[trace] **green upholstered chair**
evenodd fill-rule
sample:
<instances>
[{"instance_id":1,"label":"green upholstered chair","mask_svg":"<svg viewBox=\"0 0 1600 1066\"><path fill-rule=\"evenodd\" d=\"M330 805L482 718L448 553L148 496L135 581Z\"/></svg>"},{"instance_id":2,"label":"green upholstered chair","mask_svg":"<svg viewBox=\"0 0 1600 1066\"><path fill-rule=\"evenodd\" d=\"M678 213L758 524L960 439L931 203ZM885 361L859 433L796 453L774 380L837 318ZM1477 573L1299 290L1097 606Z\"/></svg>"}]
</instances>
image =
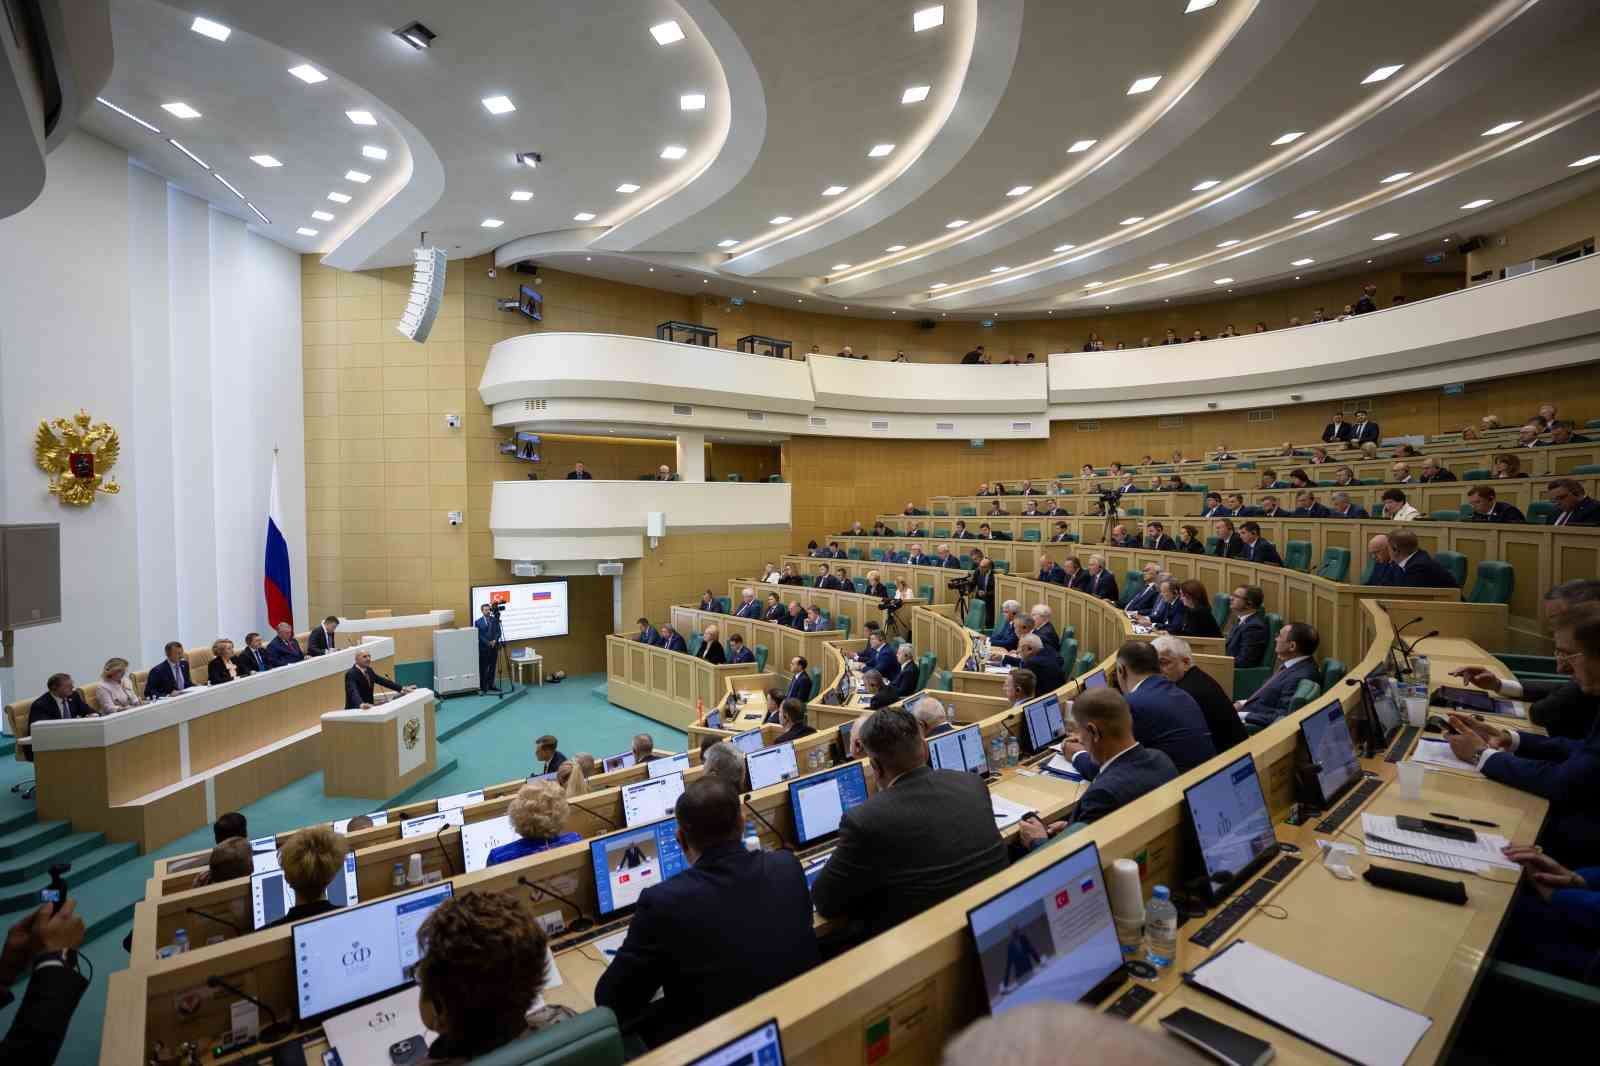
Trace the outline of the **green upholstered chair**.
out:
<instances>
[{"instance_id":1,"label":"green upholstered chair","mask_svg":"<svg viewBox=\"0 0 1600 1066\"><path fill-rule=\"evenodd\" d=\"M753 646L753 652L758 673L765 672L770 652L768 646L761 644L757 644Z\"/></svg>"},{"instance_id":2,"label":"green upholstered chair","mask_svg":"<svg viewBox=\"0 0 1600 1066\"><path fill-rule=\"evenodd\" d=\"M936 690L948 692L953 690L953 671L948 669L938 671L935 683Z\"/></svg>"},{"instance_id":3,"label":"green upholstered chair","mask_svg":"<svg viewBox=\"0 0 1600 1066\"><path fill-rule=\"evenodd\" d=\"M1584 427L1588 429L1600 429L1600 419L1591 419L1584 422Z\"/></svg>"},{"instance_id":4,"label":"green upholstered chair","mask_svg":"<svg viewBox=\"0 0 1600 1066\"><path fill-rule=\"evenodd\" d=\"M781 474L773 474L767 476L765 480L768 483L782 483L783 479Z\"/></svg>"},{"instance_id":5,"label":"green upholstered chair","mask_svg":"<svg viewBox=\"0 0 1600 1066\"><path fill-rule=\"evenodd\" d=\"M1260 660L1255 664L1244 667L1235 666L1233 684L1233 699L1249 699L1271 675L1275 665L1275 640L1283 624L1282 615L1268 612L1265 616L1268 633L1268 638Z\"/></svg>"},{"instance_id":6,"label":"green upholstered chair","mask_svg":"<svg viewBox=\"0 0 1600 1066\"><path fill-rule=\"evenodd\" d=\"M1576 466L1572 469L1571 474L1576 475L1589 475L1600 474L1600 464L1582 464Z\"/></svg>"},{"instance_id":7,"label":"green upholstered chair","mask_svg":"<svg viewBox=\"0 0 1600 1066\"><path fill-rule=\"evenodd\" d=\"M1312 554L1312 546L1311 542L1296 540L1290 540L1285 543L1284 562L1287 568L1306 573L1310 570Z\"/></svg>"},{"instance_id":8,"label":"green upholstered chair","mask_svg":"<svg viewBox=\"0 0 1600 1066\"><path fill-rule=\"evenodd\" d=\"M1465 481L1488 480L1492 478L1492 470L1481 468L1474 468L1466 471L1461 475L1461 480Z\"/></svg>"},{"instance_id":9,"label":"green upholstered chair","mask_svg":"<svg viewBox=\"0 0 1600 1066\"><path fill-rule=\"evenodd\" d=\"M1514 588L1514 568L1507 562L1496 560L1485 560L1478 564L1472 590L1465 598L1465 602L1478 603L1509 604Z\"/></svg>"},{"instance_id":10,"label":"green upholstered chair","mask_svg":"<svg viewBox=\"0 0 1600 1066\"><path fill-rule=\"evenodd\" d=\"M978 512L975 506L962 505L958 507L958 516L964 517L969 516L976 516Z\"/></svg>"},{"instance_id":11,"label":"green upholstered chair","mask_svg":"<svg viewBox=\"0 0 1600 1066\"><path fill-rule=\"evenodd\" d=\"M881 562L885 560L885 550L878 548L872 548L869 553L870 561Z\"/></svg>"},{"instance_id":12,"label":"green upholstered chair","mask_svg":"<svg viewBox=\"0 0 1600 1066\"><path fill-rule=\"evenodd\" d=\"M1441 551L1434 554L1434 559L1451 572L1457 581L1458 587L1464 585L1466 576L1467 560L1461 553L1448 551Z\"/></svg>"},{"instance_id":13,"label":"green upholstered chair","mask_svg":"<svg viewBox=\"0 0 1600 1066\"><path fill-rule=\"evenodd\" d=\"M856 547L852 547L846 550L846 558L857 562L862 559L862 553L860 548Z\"/></svg>"},{"instance_id":14,"label":"green upholstered chair","mask_svg":"<svg viewBox=\"0 0 1600 1066\"><path fill-rule=\"evenodd\" d=\"M1220 542L1219 538L1212 536L1205 537L1205 554L1210 555L1214 555L1217 547Z\"/></svg>"},{"instance_id":15,"label":"green upholstered chair","mask_svg":"<svg viewBox=\"0 0 1600 1066\"><path fill-rule=\"evenodd\" d=\"M815 577L811 574L800 575L803 587L814 587L815 583Z\"/></svg>"},{"instance_id":16,"label":"green upholstered chair","mask_svg":"<svg viewBox=\"0 0 1600 1066\"><path fill-rule=\"evenodd\" d=\"M1325 548L1323 559L1316 572L1316 576L1338 582L1344 582L1348 577L1351 559L1351 553L1348 548L1330 546Z\"/></svg>"},{"instance_id":17,"label":"green upholstered chair","mask_svg":"<svg viewBox=\"0 0 1600 1066\"><path fill-rule=\"evenodd\" d=\"M726 474L726 481L731 482L742 482L742 476L735 473Z\"/></svg>"},{"instance_id":18,"label":"green upholstered chair","mask_svg":"<svg viewBox=\"0 0 1600 1066\"><path fill-rule=\"evenodd\" d=\"M1211 611L1219 629L1225 632L1230 610L1230 598L1226 595L1220 594L1210 599Z\"/></svg>"},{"instance_id":19,"label":"green upholstered chair","mask_svg":"<svg viewBox=\"0 0 1600 1066\"><path fill-rule=\"evenodd\" d=\"M1456 508L1434 510L1429 512L1428 519L1436 521L1456 521L1460 520L1460 509Z\"/></svg>"},{"instance_id":20,"label":"green upholstered chair","mask_svg":"<svg viewBox=\"0 0 1600 1066\"><path fill-rule=\"evenodd\" d=\"M1240 461L1235 464L1235 470L1246 471L1256 469L1256 464L1252 461Z\"/></svg>"},{"instance_id":21,"label":"green upholstered chair","mask_svg":"<svg viewBox=\"0 0 1600 1066\"><path fill-rule=\"evenodd\" d=\"M971 571L975 569L975 565L969 555L963 554L958 557L959 568L965 571Z\"/></svg>"},{"instance_id":22,"label":"green upholstered chair","mask_svg":"<svg viewBox=\"0 0 1600 1066\"><path fill-rule=\"evenodd\" d=\"M993 567L996 572L1003 573L1010 573L1010 563L1008 560L992 559Z\"/></svg>"},{"instance_id":23,"label":"green upholstered chair","mask_svg":"<svg viewBox=\"0 0 1600 1066\"><path fill-rule=\"evenodd\" d=\"M1120 585L1119 605L1125 606L1144 588L1144 582L1142 571L1128 571L1123 574Z\"/></svg>"},{"instance_id":24,"label":"green upholstered chair","mask_svg":"<svg viewBox=\"0 0 1600 1066\"><path fill-rule=\"evenodd\" d=\"M969 607L964 621L967 628L976 631L982 631L986 620L985 606L982 601L972 598L969 602Z\"/></svg>"},{"instance_id":25,"label":"green upholstered chair","mask_svg":"<svg viewBox=\"0 0 1600 1066\"><path fill-rule=\"evenodd\" d=\"M715 597L717 612L723 614L731 614L730 598L725 597Z\"/></svg>"},{"instance_id":26,"label":"green upholstered chair","mask_svg":"<svg viewBox=\"0 0 1600 1066\"><path fill-rule=\"evenodd\" d=\"M848 616L842 615L833 620L833 627L843 631L843 639L849 639L851 635L853 620Z\"/></svg>"},{"instance_id":27,"label":"green upholstered chair","mask_svg":"<svg viewBox=\"0 0 1600 1066\"><path fill-rule=\"evenodd\" d=\"M930 584L921 584L917 586L917 594L918 598L928 603L933 603L934 587Z\"/></svg>"},{"instance_id":28,"label":"green upholstered chair","mask_svg":"<svg viewBox=\"0 0 1600 1066\"><path fill-rule=\"evenodd\" d=\"M887 561L900 564L905 564L909 562L910 557L909 552L903 551L892 551L889 555Z\"/></svg>"},{"instance_id":29,"label":"green upholstered chair","mask_svg":"<svg viewBox=\"0 0 1600 1066\"><path fill-rule=\"evenodd\" d=\"M1061 644L1061 657L1064 665L1070 666L1074 664L1078 656L1078 641L1072 637L1064 637Z\"/></svg>"},{"instance_id":30,"label":"green upholstered chair","mask_svg":"<svg viewBox=\"0 0 1600 1066\"><path fill-rule=\"evenodd\" d=\"M856 577L852 579L852 585L856 593L861 594L865 594L867 590L868 584L864 577Z\"/></svg>"},{"instance_id":31,"label":"green upholstered chair","mask_svg":"<svg viewBox=\"0 0 1600 1066\"><path fill-rule=\"evenodd\" d=\"M1553 524L1558 510L1553 502L1546 500L1531 501L1527 511L1527 517L1530 523L1537 524Z\"/></svg>"},{"instance_id":32,"label":"green upholstered chair","mask_svg":"<svg viewBox=\"0 0 1600 1066\"><path fill-rule=\"evenodd\" d=\"M1556 661L1553 657L1527 655L1500 651L1491 653L1518 677L1525 674L1554 675L1558 673Z\"/></svg>"},{"instance_id":33,"label":"green upholstered chair","mask_svg":"<svg viewBox=\"0 0 1600 1066\"><path fill-rule=\"evenodd\" d=\"M699 652L702 647L704 642L701 634L696 633L690 635L686 643L688 653L693 656L698 656Z\"/></svg>"},{"instance_id":34,"label":"green upholstered chair","mask_svg":"<svg viewBox=\"0 0 1600 1066\"><path fill-rule=\"evenodd\" d=\"M1075 625L1068 624L1064 630L1060 630L1063 640L1070 638L1076 638L1077 635ZM1070 662L1069 657L1063 655L1063 659Z\"/></svg>"},{"instance_id":35,"label":"green upholstered chair","mask_svg":"<svg viewBox=\"0 0 1600 1066\"><path fill-rule=\"evenodd\" d=\"M1030 528L1022 531L1020 540L1024 542L1042 542L1042 534L1040 530L1036 528Z\"/></svg>"},{"instance_id":36,"label":"green upholstered chair","mask_svg":"<svg viewBox=\"0 0 1600 1066\"><path fill-rule=\"evenodd\" d=\"M1077 660L1073 676L1076 677L1090 672L1094 669L1095 665L1098 660L1093 651L1085 651Z\"/></svg>"},{"instance_id":37,"label":"green upholstered chair","mask_svg":"<svg viewBox=\"0 0 1600 1066\"><path fill-rule=\"evenodd\" d=\"M1344 676L1346 672L1346 667L1343 661L1329 657L1323 661L1320 680L1323 691L1330 691Z\"/></svg>"},{"instance_id":38,"label":"green upholstered chair","mask_svg":"<svg viewBox=\"0 0 1600 1066\"><path fill-rule=\"evenodd\" d=\"M811 681L811 691L814 697L821 693L821 668L818 666L811 666L806 671Z\"/></svg>"},{"instance_id":39,"label":"green upholstered chair","mask_svg":"<svg viewBox=\"0 0 1600 1066\"><path fill-rule=\"evenodd\" d=\"M554 1025L523 1036L486 1054L470 1060L470 1066L620 1066L625 1060L624 1043L615 1014L609 1008L597 1007Z\"/></svg>"},{"instance_id":40,"label":"green upholstered chair","mask_svg":"<svg viewBox=\"0 0 1600 1066\"><path fill-rule=\"evenodd\" d=\"M948 508L946 507L935 506L931 511L931 515L948 517L949 513Z\"/></svg>"},{"instance_id":41,"label":"green upholstered chair","mask_svg":"<svg viewBox=\"0 0 1600 1066\"><path fill-rule=\"evenodd\" d=\"M922 690L928 687L929 679L934 673L937 663L937 656L931 652L927 652L917 657L918 680L917 689Z\"/></svg>"},{"instance_id":42,"label":"green upholstered chair","mask_svg":"<svg viewBox=\"0 0 1600 1066\"><path fill-rule=\"evenodd\" d=\"M1322 688L1315 679L1307 679L1300 682L1291 698L1288 711L1292 712L1302 708L1322 694Z\"/></svg>"},{"instance_id":43,"label":"green upholstered chair","mask_svg":"<svg viewBox=\"0 0 1600 1066\"><path fill-rule=\"evenodd\" d=\"M1128 506L1121 509L1122 515L1126 517L1143 517L1145 514L1145 508L1136 506Z\"/></svg>"},{"instance_id":44,"label":"green upholstered chair","mask_svg":"<svg viewBox=\"0 0 1600 1066\"><path fill-rule=\"evenodd\" d=\"M935 527L933 532L936 538L948 538L951 534L951 527Z\"/></svg>"}]
</instances>

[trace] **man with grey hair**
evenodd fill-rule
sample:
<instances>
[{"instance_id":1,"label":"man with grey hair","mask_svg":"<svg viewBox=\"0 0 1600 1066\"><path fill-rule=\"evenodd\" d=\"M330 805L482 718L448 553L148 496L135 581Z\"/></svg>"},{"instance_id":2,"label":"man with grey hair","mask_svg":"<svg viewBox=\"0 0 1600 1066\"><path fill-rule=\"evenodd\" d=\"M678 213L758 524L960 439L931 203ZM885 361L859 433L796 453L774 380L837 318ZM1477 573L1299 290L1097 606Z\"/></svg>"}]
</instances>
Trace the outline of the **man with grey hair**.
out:
<instances>
[{"instance_id":1,"label":"man with grey hair","mask_svg":"<svg viewBox=\"0 0 1600 1066\"><path fill-rule=\"evenodd\" d=\"M653 751L653 737L647 733L639 733L632 740L632 751L636 764L642 764L652 761L658 757Z\"/></svg>"},{"instance_id":2,"label":"man with grey hair","mask_svg":"<svg viewBox=\"0 0 1600 1066\"><path fill-rule=\"evenodd\" d=\"M939 700L926 696L914 704L912 711L925 738L938 735L951 730L950 712Z\"/></svg>"},{"instance_id":3,"label":"man with grey hair","mask_svg":"<svg viewBox=\"0 0 1600 1066\"><path fill-rule=\"evenodd\" d=\"M757 599L753 587L745 587L742 591L742 601L734 613L736 617L757 620L761 618L761 605Z\"/></svg>"},{"instance_id":4,"label":"man with grey hair","mask_svg":"<svg viewBox=\"0 0 1600 1066\"><path fill-rule=\"evenodd\" d=\"M1365 509L1352 503L1351 499L1348 493L1343 490L1332 493L1332 517L1355 519L1365 519L1370 517Z\"/></svg>"},{"instance_id":5,"label":"man with grey hair","mask_svg":"<svg viewBox=\"0 0 1600 1066\"><path fill-rule=\"evenodd\" d=\"M1199 706L1218 753L1246 740L1248 733L1233 706L1231 699L1218 682L1194 663L1190 646L1184 639L1170 635L1161 635L1151 642L1157 652L1160 672L1166 679L1191 696Z\"/></svg>"},{"instance_id":6,"label":"man with grey hair","mask_svg":"<svg viewBox=\"0 0 1600 1066\"><path fill-rule=\"evenodd\" d=\"M743 753L727 741L719 741L704 752L701 761L705 775L719 778L736 791L743 791L745 766Z\"/></svg>"},{"instance_id":7,"label":"man with grey hair","mask_svg":"<svg viewBox=\"0 0 1600 1066\"><path fill-rule=\"evenodd\" d=\"M916 717L905 710L891 707L873 711L855 729L876 781L876 790L866 801L844 811L839 823L839 843L811 891L817 913L827 920L848 923L846 934L824 950L838 952L920 913L1007 868L1009 854L996 826L987 786L977 775L928 767L926 743Z\"/></svg>"},{"instance_id":8,"label":"man with grey hair","mask_svg":"<svg viewBox=\"0 0 1600 1066\"><path fill-rule=\"evenodd\" d=\"M1003 620L989 641L992 646L1013 651L1017 646L1018 634L1016 628L1016 623L1020 609L1020 603L1013 599L1007 599L1001 606Z\"/></svg>"},{"instance_id":9,"label":"man with grey hair","mask_svg":"<svg viewBox=\"0 0 1600 1066\"><path fill-rule=\"evenodd\" d=\"M1002 661L1005 665L1026 668L1034 674L1036 681L1036 694L1044 694L1054 691L1065 683L1065 667L1059 654L1046 648L1037 634L1031 632L1019 639L1017 654L1005 656Z\"/></svg>"},{"instance_id":10,"label":"man with grey hair","mask_svg":"<svg viewBox=\"0 0 1600 1066\"><path fill-rule=\"evenodd\" d=\"M948 544L938 544L935 550L936 560L934 565L946 568L960 569L959 558L952 554Z\"/></svg>"},{"instance_id":11,"label":"man with grey hair","mask_svg":"<svg viewBox=\"0 0 1600 1066\"><path fill-rule=\"evenodd\" d=\"M1500 678L1487 668L1467 666L1453 671L1452 676L1505 698L1531 701L1528 718L1535 724L1545 728L1551 736L1582 740L1587 737L1594 726L1596 716L1594 701L1585 695L1575 679L1562 682ZM1553 631L1573 606L1600 601L1600 580L1576 579L1551 587L1542 598L1542 611L1546 625ZM1571 675L1571 665L1567 661L1557 659L1557 670Z\"/></svg>"},{"instance_id":12,"label":"man with grey hair","mask_svg":"<svg viewBox=\"0 0 1600 1066\"><path fill-rule=\"evenodd\" d=\"M1033 605L1029 611L1034 623L1033 631L1041 640L1045 646L1059 655L1061 651L1061 640L1052 623L1053 612L1047 605L1041 603Z\"/></svg>"},{"instance_id":13,"label":"man with grey hair","mask_svg":"<svg viewBox=\"0 0 1600 1066\"><path fill-rule=\"evenodd\" d=\"M1064 1060L1063 1049L1070 1048L1075 1062L1117 1062L1129 1066L1204 1066L1208 1060L1190 1051L1184 1043L1077 1005L1056 1003L1021 1006L1003 1014L980 1019L947 1042L939 1066L987 1066L1002 1062L1009 1066L1056 1066Z\"/></svg>"},{"instance_id":14,"label":"man with grey hair","mask_svg":"<svg viewBox=\"0 0 1600 1066\"><path fill-rule=\"evenodd\" d=\"M1130 618L1149 613L1155 606L1159 595L1159 581L1163 576L1158 565L1152 562L1148 562L1141 567L1143 585L1126 604L1125 611Z\"/></svg>"},{"instance_id":15,"label":"man with grey hair","mask_svg":"<svg viewBox=\"0 0 1600 1066\"><path fill-rule=\"evenodd\" d=\"M1088 579L1082 590L1097 597L1116 603L1118 596L1117 580L1106 567L1106 558L1098 553L1089 556L1087 571Z\"/></svg>"},{"instance_id":16,"label":"man with grey hair","mask_svg":"<svg viewBox=\"0 0 1600 1066\"><path fill-rule=\"evenodd\" d=\"M919 670L914 661L915 653L909 642L903 642L894 650L899 669L892 684L882 686L876 690L869 705L873 710L907 699L919 689Z\"/></svg>"}]
</instances>

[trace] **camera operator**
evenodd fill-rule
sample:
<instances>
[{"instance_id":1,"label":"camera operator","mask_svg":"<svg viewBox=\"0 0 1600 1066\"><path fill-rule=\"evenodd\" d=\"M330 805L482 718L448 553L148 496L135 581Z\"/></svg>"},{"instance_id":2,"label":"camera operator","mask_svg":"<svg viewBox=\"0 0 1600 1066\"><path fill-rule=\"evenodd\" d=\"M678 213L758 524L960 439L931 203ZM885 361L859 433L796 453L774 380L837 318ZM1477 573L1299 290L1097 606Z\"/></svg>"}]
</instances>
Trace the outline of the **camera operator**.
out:
<instances>
[{"instance_id":1,"label":"camera operator","mask_svg":"<svg viewBox=\"0 0 1600 1066\"><path fill-rule=\"evenodd\" d=\"M475 622L478 638L479 676L479 695L485 694L496 688L496 662L502 635L501 615L505 605L485 603L481 609L481 617Z\"/></svg>"},{"instance_id":2,"label":"camera operator","mask_svg":"<svg viewBox=\"0 0 1600 1066\"><path fill-rule=\"evenodd\" d=\"M67 899L57 911L49 902L11 927L7 934L0 960L0 1008L10 1003L13 994L7 988L27 970L32 972L24 998L6 1035L0 1041L0 1062L50 1065L57 1058L73 1013L90 982L79 971L78 948L84 940L85 923L76 913L75 900Z\"/></svg>"},{"instance_id":3,"label":"camera operator","mask_svg":"<svg viewBox=\"0 0 1600 1066\"><path fill-rule=\"evenodd\" d=\"M996 587L992 561L985 556L978 560L974 574L972 595L984 604L985 616L984 626L986 632L993 628L995 620Z\"/></svg>"}]
</instances>

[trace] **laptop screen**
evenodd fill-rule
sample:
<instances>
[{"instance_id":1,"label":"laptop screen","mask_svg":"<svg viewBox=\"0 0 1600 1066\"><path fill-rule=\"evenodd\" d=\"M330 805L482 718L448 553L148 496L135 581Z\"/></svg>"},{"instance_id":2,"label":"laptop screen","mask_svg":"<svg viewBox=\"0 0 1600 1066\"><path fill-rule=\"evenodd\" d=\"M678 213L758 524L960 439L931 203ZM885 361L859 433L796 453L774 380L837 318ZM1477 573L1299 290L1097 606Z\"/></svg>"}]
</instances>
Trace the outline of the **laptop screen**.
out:
<instances>
[{"instance_id":1,"label":"laptop screen","mask_svg":"<svg viewBox=\"0 0 1600 1066\"><path fill-rule=\"evenodd\" d=\"M645 889L672 877L686 869L687 865L676 839L677 822L672 818L590 840L591 860L594 872L599 916L604 917L631 911Z\"/></svg>"},{"instance_id":2,"label":"laptop screen","mask_svg":"<svg viewBox=\"0 0 1600 1066\"><path fill-rule=\"evenodd\" d=\"M1039 751L1065 736L1066 729L1059 698L1052 694L1026 705L1023 710L1026 740L1030 754Z\"/></svg>"},{"instance_id":3,"label":"laptop screen","mask_svg":"<svg viewBox=\"0 0 1600 1066\"><path fill-rule=\"evenodd\" d=\"M1082 679L1082 686L1084 690L1107 687L1107 680L1103 669L1092 672Z\"/></svg>"},{"instance_id":4,"label":"laptop screen","mask_svg":"<svg viewBox=\"0 0 1600 1066\"><path fill-rule=\"evenodd\" d=\"M458 794L440 797L436 803L436 810L441 812L461 808L466 806L483 802L484 798L484 791L480 789Z\"/></svg>"},{"instance_id":5,"label":"laptop screen","mask_svg":"<svg viewBox=\"0 0 1600 1066\"><path fill-rule=\"evenodd\" d=\"M464 824L461 828L461 838L465 872L472 872L485 868L489 854L496 848L519 839L519 835L511 826L509 815L502 815L491 819Z\"/></svg>"},{"instance_id":6,"label":"laptop screen","mask_svg":"<svg viewBox=\"0 0 1600 1066\"><path fill-rule=\"evenodd\" d=\"M1251 756L1246 754L1185 790L1186 805L1193 824L1208 877L1209 892L1213 900L1221 899L1256 866L1277 842L1260 782Z\"/></svg>"},{"instance_id":7,"label":"laptop screen","mask_svg":"<svg viewBox=\"0 0 1600 1066\"><path fill-rule=\"evenodd\" d=\"M855 762L833 770L797 779L789 783L789 799L799 844L803 846L821 841L836 834L844 811L868 799L864 770L861 763Z\"/></svg>"},{"instance_id":8,"label":"laptop screen","mask_svg":"<svg viewBox=\"0 0 1600 1066\"><path fill-rule=\"evenodd\" d=\"M347 908L293 925L294 967L298 978L298 1016L306 1021L393 991L411 982L422 952L416 935L420 926L439 904L452 897L452 886L447 882L410 892L389 896L369 904Z\"/></svg>"},{"instance_id":9,"label":"laptop screen","mask_svg":"<svg viewBox=\"0 0 1600 1066\"><path fill-rule=\"evenodd\" d=\"M685 752L668 757L662 757L647 763L647 773L650 778L656 778L686 771L690 768L689 754Z\"/></svg>"},{"instance_id":10,"label":"laptop screen","mask_svg":"<svg viewBox=\"0 0 1600 1066\"><path fill-rule=\"evenodd\" d=\"M609 773L635 765L636 760L632 750L603 758L602 767L602 773Z\"/></svg>"},{"instance_id":11,"label":"laptop screen","mask_svg":"<svg viewBox=\"0 0 1600 1066\"><path fill-rule=\"evenodd\" d=\"M980 726L970 725L965 727L929 738L928 747L931 765L939 769L948 769L985 775L989 772Z\"/></svg>"},{"instance_id":12,"label":"laptop screen","mask_svg":"<svg viewBox=\"0 0 1600 1066\"><path fill-rule=\"evenodd\" d=\"M672 816L678 797L682 795L684 787L684 776L679 773L657 778L653 778L627 785L621 789L621 800L626 825L630 827L642 825Z\"/></svg>"},{"instance_id":13,"label":"laptop screen","mask_svg":"<svg viewBox=\"0 0 1600 1066\"><path fill-rule=\"evenodd\" d=\"M797 776L798 770L793 744L786 742L772 747L760 749L747 755L746 763L751 789L756 790L768 787Z\"/></svg>"},{"instance_id":14,"label":"laptop screen","mask_svg":"<svg viewBox=\"0 0 1600 1066\"><path fill-rule=\"evenodd\" d=\"M765 744L760 727L736 735L730 738L728 742L743 753L747 755L764 747Z\"/></svg>"},{"instance_id":15,"label":"laptop screen","mask_svg":"<svg viewBox=\"0 0 1600 1066\"><path fill-rule=\"evenodd\" d=\"M251 876L251 896L253 912L253 928L259 930L282 918L295 904L294 890L285 882L281 869L274 869L256 873ZM340 908L358 901L355 852L348 852L341 871L327 887L323 896Z\"/></svg>"},{"instance_id":16,"label":"laptop screen","mask_svg":"<svg viewBox=\"0 0 1600 1066\"><path fill-rule=\"evenodd\" d=\"M1351 785L1361 777L1361 771L1342 706L1335 704L1305 717L1299 725L1319 787L1323 805L1326 809Z\"/></svg>"}]
</instances>

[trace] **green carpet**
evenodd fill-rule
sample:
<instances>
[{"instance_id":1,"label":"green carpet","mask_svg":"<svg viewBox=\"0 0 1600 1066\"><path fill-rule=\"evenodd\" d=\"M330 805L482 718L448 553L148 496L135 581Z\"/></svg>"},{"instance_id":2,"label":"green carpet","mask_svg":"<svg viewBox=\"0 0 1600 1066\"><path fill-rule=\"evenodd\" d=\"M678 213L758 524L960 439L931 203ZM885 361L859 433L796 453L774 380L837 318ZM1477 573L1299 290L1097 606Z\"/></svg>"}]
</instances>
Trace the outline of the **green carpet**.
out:
<instances>
[{"instance_id":1,"label":"green carpet","mask_svg":"<svg viewBox=\"0 0 1600 1066\"><path fill-rule=\"evenodd\" d=\"M525 775L534 769L533 741L544 733L555 734L568 755L585 750L599 757L628 749L635 733L649 732L661 748L682 751L687 735L606 702L602 676L597 674L519 690L509 702L494 696L455 697L440 702L436 727L441 734L454 728L442 751L455 760L455 768L436 779L429 792L449 795ZM195 851L212 844L208 826L72 889L81 911L98 932L82 949L95 966L95 975L73 1019L59 1064L91 1064L99 1058L107 974L126 968L127 956L120 943L131 927L131 905L142 897L156 857ZM315 821L346 817L372 809L371 800L323 796L322 773L313 774L244 808L252 837L284 831ZM31 810L32 804L9 793L10 784L32 775L30 765L8 761L0 764L0 817ZM0 1013L0 1031L7 1029L17 1008L15 1003ZM505 706L484 717L483 711L503 701ZM23 984L12 987L20 1002Z\"/></svg>"}]
</instances>

